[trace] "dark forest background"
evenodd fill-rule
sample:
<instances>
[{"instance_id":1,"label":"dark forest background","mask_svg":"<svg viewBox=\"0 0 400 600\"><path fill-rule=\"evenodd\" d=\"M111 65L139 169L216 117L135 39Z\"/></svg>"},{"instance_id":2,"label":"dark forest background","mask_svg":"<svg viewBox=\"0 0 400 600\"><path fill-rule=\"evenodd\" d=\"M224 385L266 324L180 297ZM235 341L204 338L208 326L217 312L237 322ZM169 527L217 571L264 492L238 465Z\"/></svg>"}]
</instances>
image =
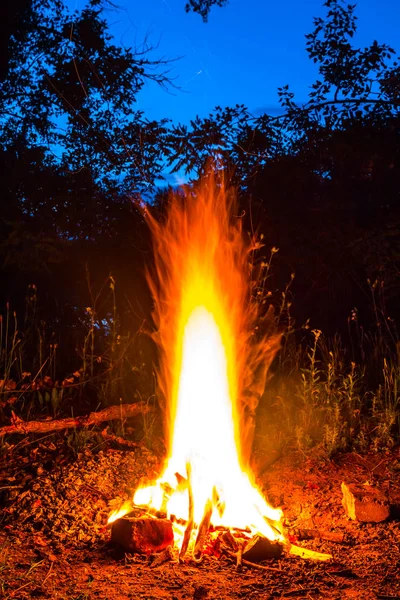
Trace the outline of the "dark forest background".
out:
<instances>
[{"instance_id":1,"label":"dark forest background","mask_svg":"<svg viewBox=\"0 0 400 600\"><path fill-rule=\"evenodd\" d=\"M193 182L203 173L211 155L224 162L244 213L245 231L262 233L265 246L256 261L272 263L263 284L263 294L274 305L279 327L286 332L284 364L298 365L298 345L313 347L316 329L347 348L347 363L362 363L375 389L385 361L396 355L400 251L400 65L394 48L373 40L368 48L355 48L356 8L339 0L326 0L305 39L308 57L318 65L318 81L311 82L308 102L299 105L288 84L277 90L282 116L252 116L245 106L217 107L207 118L195 117L189 126L164 121L151 121L134 105L146 80L170 88L169 64L146 39L139 48L122 47L112 38L106 17L107 0L90 0L84 9L71 14L60 0L7 0L0 26L0 175L2 198L0 229L0 285L2 386L14 394L48 378L46 392L37 391L42 408L50 403L53 411L70 409L68 386L79 391L79 410L114 399L150 398L154 392L155 349L146 331L151 329L151 299L143 276L152 259L150 235L136 202L140 197L149 200L160 213L169 191L159 183L166 171L177 172L183 169ZM206 21L212 5L224 6L225 0L182 3L182 10L194 10ZM364 342L368 338L373 358L379 345L380 361L368 363ZM333 351L327 342L326 355Z\"/></svg>"}]
</instances>

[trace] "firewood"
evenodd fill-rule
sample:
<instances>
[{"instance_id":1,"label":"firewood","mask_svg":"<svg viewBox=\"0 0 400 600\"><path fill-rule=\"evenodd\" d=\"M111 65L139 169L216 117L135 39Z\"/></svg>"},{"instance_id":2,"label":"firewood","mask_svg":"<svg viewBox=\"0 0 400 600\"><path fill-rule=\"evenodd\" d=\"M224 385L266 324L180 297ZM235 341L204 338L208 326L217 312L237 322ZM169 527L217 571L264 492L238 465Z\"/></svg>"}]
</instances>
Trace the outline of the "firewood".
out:
<instances>
[{"instance_id":1,"label":"firewood","mask_svg":"<svg viewBox=\"0 0 400 600\"><path fill-rule=\"evenodd\" d=\"M234 536L232 534L230 530L229 529L222 533L221 538L222 543L230 550L237 552L238 548L238 543Z\"/></svg>"},{"instance_id":2,"label":"firewood","mask_svg":"<svg viewBox=\"0 0 400 600\"><path fill-rule=\"evenodd\" d=\"M169 519L141 518L129 518L125 517L116 520L112 525L111 534L111 540L125 549L130 552L149 555L163 550L173 544L174 537L173 532L172 523Z\"/></svg>"},{"instance_id":3,"label":"firewood","mask_svg":"<svg viewBox=\"0 0 400 600\"><path fill-rule=\"evenodd\" d=\"M313 529L299 529L291 529L290 532L292 534L300 541L317 539L327 541L342 543L344 539L344 534L340 532L321 531Z\"/></svg>"},{"instance_id":4,"label":"firewood","mask_svg":"<svg viewBox=\"0 0 400 600\"><path fill-rule=\"evenodd\" d=\"M195 561L200 562L202 558L202 552L205 540L209 530L213 508L212 503L209 499L206 504L204 514L201 522L199 526L193 553L193 557Z\"/></svg>"},{"instance_id":5,"label":"firewood","mask_svg":"<svg viewBox=\"0 0 400 600\"><path fill-rule=\"evenodd\" d=\"M350 519L362 522L371 522L376 523L384 521L390 517L390 506L388 498L381 490L369 485L347 484L343 482L341 486L343 494L342 503L347 515Z\"/></svg>"},{"instance_id":6,"label":"firewood","mask_svg":"<svg viewBox=\"0 0 400 600\"><path fill-rule=\"evenodd\" d=\"M300 547L295 545L290 545L289 550L289 554L294 556L298 556L305 559L315 560L322 561L328 561L332 559L332 555L323 553L316 552L309 549Z\"/></svg>"},{"instance_id":7,"label":"firewood","mask_svg":"<svg viewBox=\"0 0 400 600\"><path fill-rule=\"evenodd\" d=\"M188 522L185 531L179 556L179 560L182 561L187 551L189 544L194 525L194 502L192 485L191 480L191 466L188 462L186 466L187 474L187 479L188 499L189 507Z\"/></svg>"},{"instance_id":8,"label":"firewood","mask_svg":"<svg viewBox=\"0 0 400 600\"><path fill-rule=\"evenodd\" d=\"M136 416L140 414L147 414L151 409L146 403L135 403L133 404L124 404L111 406L97 412L93 412L88 415L79 417L70 417L62 419L53 419L38 421L25 421L21 419L13 413L11 425L4 426L0 428L0 436L15 434L46 433L65 429L89 427L107 421L118 420Z\"/></svg>"},{"instance_id":9,"label":"firewood","mask_svg":"<svg viewBox=\"0 0 400 600\"><path fill-rule=\"evenodd\" d=\"M283 549L283 545L278 542L273 542L261 535L256 535L245 544L243 551L243 558L254 563L258 563L271 558L278 558L282 555Z\"/></svg>"},{"instance_id":10,"label":"firewood","mask_svg":"<svg viewBox=\"0 0 400 600\"><path fill-rule=\"evenodd\" d=\"M236 553L236 570L241 571L242 569L243 560L243 556L244 542L242 542L241 544L240 542L238 549Z\"/></svg>"}]
</instances>

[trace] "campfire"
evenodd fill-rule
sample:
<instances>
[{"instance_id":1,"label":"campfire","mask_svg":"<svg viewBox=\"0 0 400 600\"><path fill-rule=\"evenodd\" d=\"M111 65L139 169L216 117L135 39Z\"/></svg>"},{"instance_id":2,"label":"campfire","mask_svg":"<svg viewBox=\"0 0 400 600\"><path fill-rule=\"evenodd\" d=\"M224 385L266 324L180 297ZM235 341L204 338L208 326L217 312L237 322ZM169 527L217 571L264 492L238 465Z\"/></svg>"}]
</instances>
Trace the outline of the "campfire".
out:
<instances>
[{"instance_id":1,"label":"campfire","mask_svg":"<svg viewBox=\"0 0 400 600\"><path fill-rule=\"evenodd\" d=\"M246 239L242 230L242 217L236 213L234 195L211 173L198 188L177 192L171 196L163 220L157 220L147 211L146 215L152 232L155 258L155 270L147 276L155 302L154 316L157 327L157 340L161 358L158 379L164 418L167 453L165 468L158 480L136 490L132 500L110 516L115 538L127 537L144 537L144 546L156 551L172 544L177 550L181 559L188 553L196 560L200 560L207 544L224 535L234 550L252 540L268 540L268 547L282 547L287 544L282 523L282 510L270 505L255 484L249 463L257 404L264 387L268 368L279 346L280 336L270 328L273 321L263 299L255 294L251 276L252 258L257 245L254 239ZM146 509L150 525L142 518L132 522L123 519L134 507ZM129 524L121 528L121 521Z\"/></svg>"}]
</instances>

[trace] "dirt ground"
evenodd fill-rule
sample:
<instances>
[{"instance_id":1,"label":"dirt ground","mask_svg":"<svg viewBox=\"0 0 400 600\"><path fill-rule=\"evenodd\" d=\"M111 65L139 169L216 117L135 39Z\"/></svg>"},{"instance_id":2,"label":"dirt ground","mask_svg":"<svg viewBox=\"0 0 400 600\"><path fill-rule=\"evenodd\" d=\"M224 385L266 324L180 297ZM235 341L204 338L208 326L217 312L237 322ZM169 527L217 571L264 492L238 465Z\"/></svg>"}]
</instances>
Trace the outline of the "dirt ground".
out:
<instances>
[{"instance_id":1,"label":"dirt ground","mask_svg":"<svg viewBox=\"0 0 400 600\"><path fill-rule=\"evenodd\" d=\"M110 531L106 524L108 512L136 488L140 480L155 478L160 468L158 457L144 448L129 452L107 448L88 450L73 457L60 440L50 438L34 443L25 442L7 449L0 460L0 597L18 599L30 598L143 600L168 599L218 600L234 598L265 599L281 598L387 600L400 598L400 453L398 449L388 454L362 456L355 454L342 455L331 461L315 453L312 458L295 453L276 459L273 463L260 452L254 458L254 471L259 474L256 481L272 505L283 507L287 532L293 543L321 552L332 553L331 562L314 562L285 554L279 559L271 559L260 566L244 566L240 572L230 556L205 556L201 565L188 560L183 564L170 560L156 567L151 557L125 554L109 542ZM341 501L342 495L340 487L342 481L376 485L388 494L392 507L391 519L379 524L363 524L347 519ZM310 530L343 533L342 543L317 539L299 540L299 531Z\"/></svg>"}]
</instances>

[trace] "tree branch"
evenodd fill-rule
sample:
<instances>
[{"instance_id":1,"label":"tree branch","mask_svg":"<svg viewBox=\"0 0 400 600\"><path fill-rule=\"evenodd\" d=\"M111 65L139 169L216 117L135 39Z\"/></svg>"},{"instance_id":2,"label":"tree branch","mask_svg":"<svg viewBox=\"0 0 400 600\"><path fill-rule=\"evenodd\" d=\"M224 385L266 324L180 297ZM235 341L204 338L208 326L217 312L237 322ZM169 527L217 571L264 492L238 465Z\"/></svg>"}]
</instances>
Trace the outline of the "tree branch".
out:
<instances>
[{"instance_id":1,"label":"tree branch","mask_svg":"<svg viewBox=\"0 0 400 600\"><path fill-rule=\"evenodd\" d=\"M25 421L21 419L13 413L11 425L0 427L0 438L6 435L17 434L42 433L55 431L59 431L64 429L88 427L93 425L97 425L102 422L123 419L147 413L152 409L145 403L136 403L134 404L124 404L111 406L97 412L93 412L88 415L79 417L71 417L62 419L37 421Z\"/></svg>"}]
</instances>

